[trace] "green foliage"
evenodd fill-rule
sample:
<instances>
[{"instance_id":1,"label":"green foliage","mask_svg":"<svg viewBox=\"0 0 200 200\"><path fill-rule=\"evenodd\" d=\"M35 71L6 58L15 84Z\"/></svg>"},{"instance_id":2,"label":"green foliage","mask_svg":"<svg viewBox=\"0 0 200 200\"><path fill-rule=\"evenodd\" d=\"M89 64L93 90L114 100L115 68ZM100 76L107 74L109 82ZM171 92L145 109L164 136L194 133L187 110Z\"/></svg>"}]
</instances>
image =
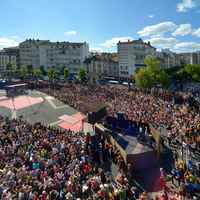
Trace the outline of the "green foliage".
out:
<instances>
[{"instance_id":1,"label":"green foliage","mask_svg":"<svg viewBox=\"0 0 200 200\"><path fill-rule=\"evenodd\" d=\"M44 66L40 66L40 70L41 70L43 76L46 76L47 74L46 69L45 71Z\"/></svg>"},{"instance_id":2,"label":"green foliage","mask_svg":"<svg viewBox=\"0 0 200 200\"><path fill-rule=\"evenodd\" d=\"M163 87L168 87L170 83L169 76L165 71L160 68L160 63L158 59L154 57L147 57L145 60L145 64L148 66L145 68L143 68L138 71L135 76L136 82L136 84L140 87L146 88L150 88L159 84Z\"/></svg>"},{"instance_id":3,"label":"green foliage","mask_svg":"<svg viewBox=\"0 0 200 200\"><path fill-rule=\"evenodd\" d=\"M187 74L191 76L194 74L195 74L196 68L196 66L194 65L189 64L185 66L184 69Z\"/></svg>"},{"instance_id":4,"label":"green foliage","mask_svg":"<svg viewBox=\"0 0 200 200\"><path fill-rule=\"evenodd\" d=\"M28 74L31 75L33 74L33 66L31 65L27 65Z\"/></svg>"},{"instance_id":5,"label":"green foliage","mask_svg":"<svg viewBox=\"0 0 200 200\"><path fill-rule=\"evenodd\" d=\"M184 68L185 72L189 75L192 80L196 81L200 81L200 65L194 65L189 64L188 66L187 64Z\"/></svg>"},{"instance_id":6,"label":"green foliage","mask_svg":"<svg viewBox=\"0 0 200 200\"><path fill-rule=\"evenodd\" d=\"M50 68L49 70L48 68L48 77L50 81L54 81L58 78L58 74L56 70L54 68Z\"/></svg>"},{"instance_id":7,"label":"green foliage","mask_svg":"<svg viewBox=\"0 0 200 200\"><path fill-rule=\"evenodd\" d=\"M64 68L64 72L63 73L65 81L66 80L68 79L69 75L69 69L68 68Z\"/></svg>"},{"instance_id":8,"label":"green foliage","mask_svg":"<svg viewBox=\"0 0 200 200\"><path fill-rule=\"evenodd\" d=\"M86 79L87 74L85 69L81 68L79 72L79 78L81 81L85 81Z\"/></svg>"},{"instance_id":9,"label":"green foliage","mask_svg":"<svg viewBox=\"0 0 200 200\"><path fill-rule=\"evenodd\" d=\"M168 75L173 77L177 75L176 74L183 68L179 66L174 66L176 67L173 67L165 69L164 70Z\"/></svg>"},{"instance_id":10,"label":"green foliage","mask_svg":"<svg viewBox=\"0 0 200 200\"><path fill-rule=\"evenodd\" d=\"M9 80L10 80L14 77L15 77L17 70L17 66L13 64L9 63L6 65L6 75Z\"/></svg>"},{"instance_id":11,"label":"green foliage","mask_svg":"<svg viewBox=\"0 0 200 200\"><path fill-rule=\"evenodd\" d=\"M160 62L157 58L152 56L148 56L147 59L146 57L144 62L150 71L155 72L155 73L159 71L160 69Z\"/></svg>"},{"instance_id":12,"label":"green foliage","mask_svg":"<svg viewBox=\"0 0 200 200\"><path fill-rule=\"evenodd\" d=\"M185 65L185 67L178 71L177 74L177 78L181 80L189 80L187 79L199 82L200 80L200 65L194 64L187 64L189 65Z\"/></svg>"},{"instance_id":13,"label":"green foliage","mask_svg":"<svg viewBox=\"0 0 200 200\"><path fill-rule=\"evenodd\" d=\"M25 79L28 75L28 69L26 65L22 65L20 69L20 76L23 78L21 79Z\"/></svg>"},{"instance_id":14,"label":"green foliage","mask_svg":"<svg viewBox=\"0 0 200 200\"><path fill-rule=\"evenodd\" d=\"M43 77L42 70L41 72L40 68L36 68L33 70L33 74L34 76L37 80L42 78Z\"/></svg>"},{"instance_id":15,"label":"green foliage","mask_svg":"<svg viewBox=\"0 0 200 200\"><path fill-rule=\"evenodd\" d=\"M200 82L200 74L198 73L199 74L195 73L197 74L193 74L192 79L195 81Z\"/></svg>"},{"instance_id":16,"label":"green foliage","mask_svg":"<svg viewBox=\"0 0 200 200\"><path fill-rule=\"evenodd\" d=\"M6 67L6 71L7 70L13 74L14 72L15 74L17 70L17 66L13 64L9 63L8 63Z\"/></svg>"},{"instance_id":17,"label":"green foliage","mask_svg":"<svg viewBox=\"0 0 200 200\"><path fill-rule=\"evenodd\" d=\"M135 77L136 85L140 86L138 87L147 88L152 87L154 82L147 69L143 68L141 68L137 73Z\"/></svg>"},{"instance_id":18,"label":"green foliage","mask_svg":"<svg viewBox=\"0 0 200 200\"><path fill-rule=\"evenodd\" d=\"M157 82L161 84L163 86L161 87L168 88L170 84L170 79L168 74L163 70L162 70L158 73L157 78Z\"/></svg>"},{"instance_id":19,"label":"green foliage","mask_svg":"<svg viewBox=\"0 0 200 200\"><path fill-rule=\"evenodd\" d=\"M187 72L186 72L184 68L181 68L180 70L176 72L175 77L176 79L182 81L187 80L189 76Z\"/></svg>"},{"instance_id":20,"label":"green foliage","mask_svg":"<svg viewBox=\"0 0 200 200\"><path fill-rule=\"evenodd\" d=\"M10 63L9 62L6 66L6 70L11 71L12 69L12 64Z\"/></svg>"}]
</instances>

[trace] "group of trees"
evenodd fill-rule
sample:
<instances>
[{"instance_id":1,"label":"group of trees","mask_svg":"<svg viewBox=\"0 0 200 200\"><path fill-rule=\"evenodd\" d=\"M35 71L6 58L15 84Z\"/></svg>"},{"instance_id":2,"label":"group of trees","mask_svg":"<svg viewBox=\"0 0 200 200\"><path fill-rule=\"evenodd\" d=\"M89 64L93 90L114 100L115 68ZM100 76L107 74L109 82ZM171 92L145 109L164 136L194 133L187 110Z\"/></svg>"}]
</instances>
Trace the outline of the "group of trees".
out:
<instances>
[{"instance_id":1,"label":"group of trees","mask_svg":"<svg viewBox=\"0 0 200 200\"><path fill-rule=\"evenodd\" d=\"M146 67L139 69L134 76L135 81L137 86L144 88L149 88L153 87L158 86L165 88L169 87L174 79L182 82L187 81L196 81L200 82L200 65L195 65L189 64L181 67L166 69L161 68L160 62L157 58L153 57L147 57L145 60ZM46 76L52 84L62 76L65 81L69 80L70 75L70 71L68 67L63 67L59 69L53 67L48 69L47 72L43 66L37 68L33 68L32 66L27 66L23 65L20 67L18 67L9 63L6 68L6 76L8 80L10 80L15 77L20 78L24 80L29 79L33 79L37 81L44 78ZM78 75L78 79L82 82L86 82L88 77L87 78L87 73L84 68L80 68Z\"/></svg>"},{"instance_id":2,"label":"group of trees","mask_svg":"<svg viewBox=\"0 0 200 200\"><path fill-rule=\"evenodd\" d=\"M160 63L158 59L154 57L147 57L145 60L146 67L144 68L139 69L134 76L136 84L140 87L145 88L150 88L156 86L161 86L164 88L166 88L170 86L174 80L181 82L186 82L191 81L200 82L200 65L196 64L188 64L184 66L180 67L176 67L167 69L163 69L160 67Z\"/></svg>"},{"instance_id":3,"label":"group of trees","mask_svg":"<svg viewBox=\"0 0 200 200\"><path fill-rule=\"evenodd\" d=\"M189 65L185 65L184 68L180 69L176 74L177 79L183 81L193 81L200 82L200 65L196 64L187 64Z\"/></svg>"},{"instance_id":4,"label":"group of trees","mask_svg":"<svg viewBox=\"0 0 200 200\"><path fill-rule=\"evenodd\" d=\"M165 71L164 69L161 69L159 60L157 58L153 57L149 57L145 59L145 63L147 67L139 69L134 78L135 78L136 83L139 87L146 88L150 88L154 86L158 86L158 85L163 87L166 88L168 87L170 83L170 79L168 75Z\"/></svg>"},{"instance_id":5,"label":"group of trees","mask_svg":"<svg viewBox=\"0 0 200 200\"><path fill-rule=\"evenodd\" d=\"M28 66L22 65L21 67L17 68L16 66L9 63L6 68L6 75L5 75L9 81L10 80L13 78L20 78L24 80L29 79L35 79L37 82L39 79L43 79L46 75L47 76L50 82L55 82L55 80L57 80L62 76L66 82L68 80L70 75L70 71L69 68L65 67L64 67L59 70L55 68L54 67L50 68L46 71L43 66L41 66L37 68L33 68L32 66ZM87 79L87 73L85 69L83 68L81 68L79 72L78 77L80 81L86 81Z\"/></svg>"}]
</instances>

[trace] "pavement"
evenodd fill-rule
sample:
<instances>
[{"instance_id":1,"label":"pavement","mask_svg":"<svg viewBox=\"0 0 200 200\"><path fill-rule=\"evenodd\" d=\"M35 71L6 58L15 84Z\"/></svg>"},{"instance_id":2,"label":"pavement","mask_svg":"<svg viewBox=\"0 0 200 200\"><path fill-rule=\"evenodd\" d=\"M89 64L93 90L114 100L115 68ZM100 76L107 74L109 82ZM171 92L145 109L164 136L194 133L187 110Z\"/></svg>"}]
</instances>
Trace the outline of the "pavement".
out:
<instances>
[{"instance_id":1,"label":"pavement","mask_svg":"<svg viewBox=\"0 0 200 200\"><path fill-rule=\"evenodd\" d=\"M38 122L40 122L46 125L50 125L52 124L56 125L60 122L59 117L66 114L67 115L72 115L78 113L75 109L69 106L64 104L58 100L43 93L33 90L35 91L28 91L28 94L23 97L28 99L30 97L34 98L38 98L39 97L43 99L43 101L39 103L32 105L30 104L29 106L19 109L15 109L9 108L2 106L0 106L0 115L10 118L15 118L20 116L27 121L32 124ZM0 93L0 97L6 96L5 95L5 91L1 90Z\"/></svg>"}]
</instances>

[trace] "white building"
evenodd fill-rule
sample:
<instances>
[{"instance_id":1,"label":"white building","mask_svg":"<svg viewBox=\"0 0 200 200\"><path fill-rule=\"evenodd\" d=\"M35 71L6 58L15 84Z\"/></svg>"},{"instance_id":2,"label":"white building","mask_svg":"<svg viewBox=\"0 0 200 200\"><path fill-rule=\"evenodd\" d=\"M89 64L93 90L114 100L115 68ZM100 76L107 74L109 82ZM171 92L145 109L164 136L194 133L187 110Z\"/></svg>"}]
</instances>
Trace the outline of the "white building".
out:
<instances>
[{"instance_id":1,"label":"white building","mask_svg":"<svg viewBox=\"0 0 200 200\"><path fill-rule=\"evenodd\" d=\"M164 68L169 68L176 67L181 65L181 60L179 54L177 54L173 52L168 49L162 49L162 51L158 52L156 52L156 56L160 61L161 67Z\"/></svg>"},{"instance_id":2,"label":"white building","mask_svg":"<svg viewBox=\"0 0 200 200\"><path fill-rule=\"evenodd\" d=\"M8 64L17 65L17 56L13 54L9 54L7 51L3 50L1 51L0 52L0 72L5 71L6 69L6 67Z\"/></svg>"},{"instance_id":3,"label":"white building","mask_svg":"<svg viewBox=\"0 0 200 200\"><path fill-rule=\"evenodd\" d=\"M20 54L20 65L32 65L34 69L34 67L38 67L43 66L47 69L51 67L59 68L62 67L67 67L69 68L71 73L77 73L77 72L83 65L84 60L88 57L89 53L89 46L86 42L82 43L59 42L51 42L48 40L27 40L19 44Z\"/></svg>"},{"instance_id":4,"label":"white building","mask_svg":"<svg viewBox=\"0 0 200 200\"><path fill-rule=\"evenodd\" d=\"M200 64L200 52L192 52L190 53L183 53L179 54L179 55L181 62L182 65L191 64Z\"/></svg>"},{"instance_id":5,"label":"white building","mask_svg":"<svg viewBox=\"0 0 200 200\"><path fill-rule=\"evenodd\" d=\"M138 68L143 67L145 66L144 61L147 56L151 55L155 55L156 51L156 48L152 47L149 41L148 43L145 42L141 39L132 41L124 42L120 42L119 40L118 47L119 67L119 76L121 77L128 78L133 75Z\"/></svg>"},{"instance_id":6,"label":"white building","mask_svg":"<svg viewBox=\"0 0 200 200\"><path fill-rule=\"evenodd\" d=\"M107 53L103 53L98 55L98 54L91 56L87 59L86 60L85 64L86 64L89 77L91 82L95 82L100 79L107 77L111 77L118 78L119 74L119 69L118 58L116 54Z\"/></svg>"}]
</instances>

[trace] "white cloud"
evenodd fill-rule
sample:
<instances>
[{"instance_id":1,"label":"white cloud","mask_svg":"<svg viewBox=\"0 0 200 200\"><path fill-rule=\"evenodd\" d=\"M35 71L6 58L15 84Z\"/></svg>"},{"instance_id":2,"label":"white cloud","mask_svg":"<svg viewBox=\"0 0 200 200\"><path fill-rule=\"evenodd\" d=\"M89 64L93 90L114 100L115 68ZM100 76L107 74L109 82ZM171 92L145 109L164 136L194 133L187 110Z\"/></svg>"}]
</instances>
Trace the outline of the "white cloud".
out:
<instances>
[{"instance_id":1,"label":"white cloud","mask_svg":"<svg viewBox=\"0 0 200 200\"><path fill-rule=\"evenodd\" d=\"M116 47L116 46L119 41L124 42L128 41L129 40L133 40L133 38L128 36L124 36L126 37L114 37L109 40L108 40L101 44L99 44L105 48L109 49L115 47Z\"/></svg>"},{"instance_id":2,"label":"white cloud","mask_svg":"<svg viewBox=\"0 0 200 200\"><path fill-rule=\"evenodd\" d=\"M16 40L11 38L4 37L0 37L0 49L6 48L7 47L11 47L16 46L20 43Z\"/></svg>"},{"instance_id":3,"label":"white cloud","mask_svg":"<svg viewBox=\"0 0 200 200\"><path fill-rule=\"evenodd\" d=\"M153 36L157 35L156 36L164 34L164 33L174 31L177 27L178 26L174 23L170 21L165 21L167 22L164 22L150 26L145 27L145 28L137 33L141 36L152 36L155 35Z\"/></svg>"},{"instance_id":4,"label":"white cloud","mask_svg":"<svg viewBox=\"0 0 200 200\"><path fill-rule=\"evenodd\" d=\"M152 14L151 14L147 16L149 17L147 18L154 18L156 16Z\"/></svg>"},{"instance_id":5,"label":"white cloud","mask_svg":"<svg viewBox=\"0 0 200 200\"><path fill-rule=\"evenodd\" d=\"M156 37L152 38L144 41L148 42L148 41L154 46L158 48L173 48L173 47L178 41L177 39L172 37L168 38L162 37Z\"/></svg>"},{"instance_id":6,"label":"white cloud","mask_svg":"<svg viewBox=\"0 0 200 200\"><path fill-rule=\"evenodd\" d=\"M90 52L97 52L102 53L103 51L103 49L99 47L91 47L90 50Z\"/></svg>"},{"instance_id":7,"label":"white cloud","mask_svg":"<svg viewBox=\"0 0 200 200\"><path fill-rule=\"evenodd\" d=\"M69 31L68 31L63 34L66 36L72 36L77 35L77 31L73 30Z\"/></svg>"},{"instance_id":8,"label":"white cloud","mask_svg":"<svg viewBox=\"0 0 200 200\"><path fill-rule=\"evenodd\" d=\"M177 43L174 48L175 51L182 52L191 52L195 51L200 50L200 43L192 42L179 42L181 43Z\"/></svg>"},{"instance_id":9,"label":"white cloud","mask_svg":"<svg viewBox=\"0 0 200 200\"><path fill-rule=\"evenodd\" d=\"M194 29L193 35L199 37L200 37L200 28L199 28L195 30Z\"/></svg>"},{"instance_id":10,"label":"white cloud","mask_svg":"<svg viewBox=\"0 0 200 200\"><path fill-rule=\"evenodd\" d=\"M177 12L187 12L188 10L193 8L196 7L196 4L194 0L182 0L182 2L178 3L177 6Z\"/></svg>"},{"instance_id":11,"label":"white cloud","mask_svg":"<svg viewBox=\"0 0 200 200\"><path fill-rule=\"evenodd\" d=\"M175 30L176 31L171 34L174 36L183 36L188 35L192 33L192 29L191 24L180 24L179 27Z\"/></svg>"}]
</instances>

